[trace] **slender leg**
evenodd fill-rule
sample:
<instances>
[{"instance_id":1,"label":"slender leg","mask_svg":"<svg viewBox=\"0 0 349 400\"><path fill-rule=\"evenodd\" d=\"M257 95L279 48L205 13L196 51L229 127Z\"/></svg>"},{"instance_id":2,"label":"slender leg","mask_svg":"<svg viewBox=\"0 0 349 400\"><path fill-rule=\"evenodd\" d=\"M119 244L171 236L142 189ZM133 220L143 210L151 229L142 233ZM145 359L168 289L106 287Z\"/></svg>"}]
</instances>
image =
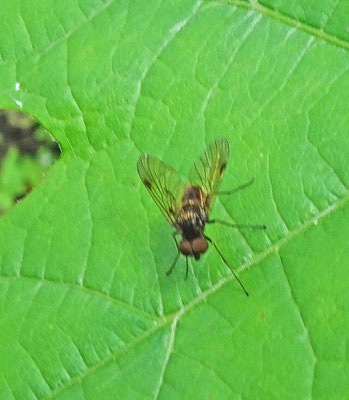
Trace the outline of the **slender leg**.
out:
<instances>
[{"instance_id":1,"label":"slender leg","mask_svg":"<svg viewBox=\"0 0 349 400\"><path fill-rule=\"evenodd\" d=\"M237 280L247 296L249 296L249 295L246 289L242 283L237 275L228 263L218 248L213 240L208 237L205 234L205 239L212 243L215 248L219 254L223 261L228 267L230 269L234 276Z\"/></svg>"},{"instance_id":2,"label":"slender leg","mask_svg":"<svg viewBox=\"0 0 349 400\"><path fill-rule=\"evenodd\" d=\"M254 183L255 179L256 178L252 178L251 180L246 183L239 186L234 189L230 190L231 191L226 191L218 192L219 195L230 195L235 193L249 186L253 183Z\"/></svg>"},{"instance_id":3,"label":"slender leg","mask_svg":"<svg viewBox=\"0 0 349 400\"><path fill-rule=\"evenodd\" d=\"M166 273L167 276L171 274L173 270L174 269L180 255L180 252L178 252L170 268L169 269Z\"/></svg>"},{"instance_id":4,"label":"slender leg","mask_svg":"<svg viewBox=\"0 0 349 400\"><path fill-rule=\"evenodd\" d=\"M237 228L241 228L258 229L267 229L267 227L266 225L262 225L240 224L233 224L217 219L213 219L215 220L209 220L205 222L208 223L219 223L230 227Z\"/></svg>"},{"instance_id":5,"label":"slender leg","mask_svg":"<svg viewBox=\"0 0 349 400\"><path fill-rule=\"evenodd\" d=\"M179 233L176 231L172 233L172 235L175 241L178 252L170 268L166 273L167 276L170 275L173 270L174 269L179 257L180 253L178 243L176 238L175 235Z\"/></svg>"},{"instance_id":6,"label":"slender leg","mask_svg":"<svg viewBox=\"0 0 349 400\"><path fill-rule=\"evenodd\" d=\"M179 234L177 231L174 231L172 234L173 237L175 241L178 252L179 251L178 240L177 242L176 235Z\"/></svg>"},{"instance_id":7,"label":"slender leg","mask_svg":"<svg viewBox=\"0 0 349 400\"><path fill-rule=\"evenodd\" d=\"M186 271L184 281L187 281L188 275L188 256L186 256Z\"/></svg>"}]
</instances>

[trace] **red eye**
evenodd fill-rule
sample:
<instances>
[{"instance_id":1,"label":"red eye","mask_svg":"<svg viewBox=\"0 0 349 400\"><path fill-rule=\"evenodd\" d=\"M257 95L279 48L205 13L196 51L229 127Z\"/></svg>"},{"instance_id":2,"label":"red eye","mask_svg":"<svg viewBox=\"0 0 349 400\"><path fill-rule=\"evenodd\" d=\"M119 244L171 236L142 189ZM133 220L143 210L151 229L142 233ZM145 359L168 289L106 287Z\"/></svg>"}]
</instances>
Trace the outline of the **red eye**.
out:
<instances>
[{"instance_id":1,"label":"red eye","mask_svg":"<svg viewBox=\"0 0 349 400\"><path fill-rule=\"evenodd\" d=\"M207 242L204 238L200 237L199 238L195 238L192 242L192 246L193 252L198 254L205 253L208 247L208 243Z\"/></svg>"},{"instance_id":2,"label":"red eye","mask_svg":"<svg viewBox=\"0 0 349 400\"><path fill-rule=\"evenodd\" d=\"M186 256L189 256L193 254L192 248L190 242L186 240L185 241L181 241L179 245L179 249L182 254Z\"/></svg>"}]
</instances>

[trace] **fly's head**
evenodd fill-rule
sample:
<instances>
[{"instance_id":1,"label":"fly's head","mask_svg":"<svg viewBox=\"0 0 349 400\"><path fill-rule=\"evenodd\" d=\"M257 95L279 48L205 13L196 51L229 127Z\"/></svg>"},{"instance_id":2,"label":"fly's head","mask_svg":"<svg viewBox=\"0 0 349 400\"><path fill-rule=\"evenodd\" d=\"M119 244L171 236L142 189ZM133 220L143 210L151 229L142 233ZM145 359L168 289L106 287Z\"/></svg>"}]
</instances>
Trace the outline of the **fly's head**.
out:
<instances>
[{"instance_id":1,"label":"fly's head","mask_svg":"<svg viewBox=\"0 0 349 400\"><path fill-rule=\"evenodd\" d=\"M182 240L179 244L179 251L185 256L192 256L197 260L200 258L201 254L205 253L207 251L208 245L208 244L204 237L200 236L201 237L197 237L190 241L184 238Z\"/></svg>"}]
</instances>

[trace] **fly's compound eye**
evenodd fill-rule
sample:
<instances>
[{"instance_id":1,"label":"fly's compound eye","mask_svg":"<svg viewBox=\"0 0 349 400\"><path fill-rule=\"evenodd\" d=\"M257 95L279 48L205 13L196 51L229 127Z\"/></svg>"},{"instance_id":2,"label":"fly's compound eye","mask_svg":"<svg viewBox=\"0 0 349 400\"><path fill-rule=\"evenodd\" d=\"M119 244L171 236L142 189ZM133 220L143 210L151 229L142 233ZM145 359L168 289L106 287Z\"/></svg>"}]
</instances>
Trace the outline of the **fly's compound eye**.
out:
<instances>
[{"instance_id":1,"label":"fly's compound eye","mask_svg":"<svg viewBox=\"0 0 349 400\"><path fill-rule=\"evenodd\" d=\"M181 241L179 245L179 249L182 254L186 256L189 256L193 254L193 251L191 246L189 242L190 241L184 240L186 241Z\"/></svg>"},{"instance_id":2,"label":"fly's compound eye","mask_svg":"<svg viewBox=\"0 0 349 400\"><path fill-rule=\"evenodd\" d=\"M208 243L207 242L204 238L200 237L199 238L195 238L192 242L192 247L193 253L199 254L204 253L205 253L208 247Z\"/></svg>"}]
</instances>

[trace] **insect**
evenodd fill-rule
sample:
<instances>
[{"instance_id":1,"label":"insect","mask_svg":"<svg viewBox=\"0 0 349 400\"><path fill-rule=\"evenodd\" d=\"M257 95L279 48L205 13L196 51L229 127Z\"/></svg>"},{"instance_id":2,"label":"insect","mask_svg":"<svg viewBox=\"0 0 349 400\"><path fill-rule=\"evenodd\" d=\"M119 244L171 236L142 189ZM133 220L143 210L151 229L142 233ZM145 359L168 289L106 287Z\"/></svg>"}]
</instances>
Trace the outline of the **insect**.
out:
<instances>
[{"instance_id":1,"label":"insect","mask_svg":"<svg viewBox=\"0 0 349 400\"><path fill-rule=\"evenodd\" d=\"M210 219L210 214L216 198L217 194L232 194L252 184L254 179L230 191L224 192L218 192L228 163L229 155L229 144L226 139L220 138L211 143L193 165L189 173L189 184L185 185L176 171L170 166L150 154L141 155L137 164L137 168L140 178L167 220L176 230L172 233L178 252L170 268L166 273L168 275L173 271L180 255L183 254L186 258L186 266L185 281L188 276L188 257L193 257L198 261L201 255L207 251L209 242L213 245L223 261L232 272L248 297L248 292L213 240L205 234L205 224L219 223L236 228L245 228L266 229L265 225L232 224L218 219ZM181 235L181 240L178 244L176 235Z\"/></svg>"}]
</instances>

